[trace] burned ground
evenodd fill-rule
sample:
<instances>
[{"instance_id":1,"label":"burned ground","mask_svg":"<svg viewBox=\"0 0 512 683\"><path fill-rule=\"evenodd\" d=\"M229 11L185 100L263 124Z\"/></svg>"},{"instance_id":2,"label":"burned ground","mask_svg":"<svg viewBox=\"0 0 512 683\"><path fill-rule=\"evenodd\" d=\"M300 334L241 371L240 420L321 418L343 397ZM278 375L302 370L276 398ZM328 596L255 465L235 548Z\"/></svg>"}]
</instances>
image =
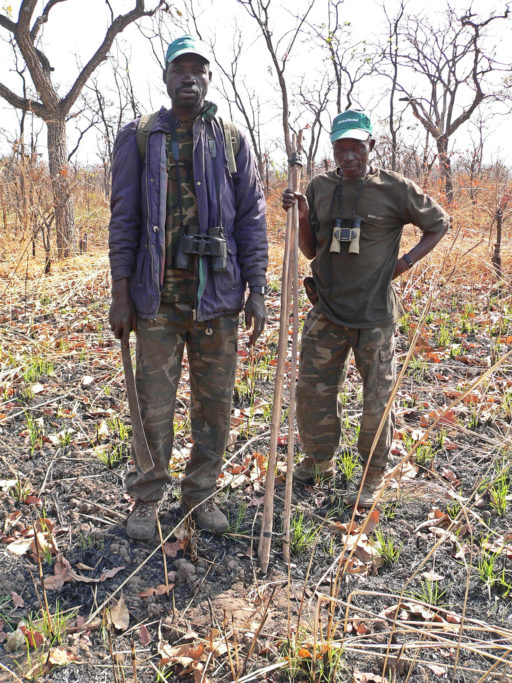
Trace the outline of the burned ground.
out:
<instances>
[{"instance_id":1,"label":"burned ground","mask_svg":"<svg viewBox=\"0 0 512 683\"><path fill-rule=\"evenodd\" d=\"M361 404L360 382L353 364L341 395L343 432L336 479L328 485L293 490L291 568L283 564L281 546L284 482L282 471L288 439L286 419L281 427L270 569L262 576L257 555L269 438L279 320L279 258L274 259L267 328L252 355L242 331L232 418L232 432L218 496L231 521L229 532L219 538L181 524L179 481L190 445L187 372L185 364L175 421L176 439L171 466L173 481L159 510L163 541L134 544L126 536L123 523L131 505L121 483L129 461L130 432L119 348L108 328L109 287L105 257L90 255L48 277L6 269L2 329L0 432L3 473L0 483L0 655L0 681L27 678L57 681L167 680L202 681L351 681L508 680L512 629L512 536L510 532L512 384L508 354L512 340L510 295L488 276L476 278L468 262L463 274L454 275L458 249L453 249L440 277L431 264L412 271L399 286L407 313L397 329L398 358L402 368L416 331L419 335L396 396L397 424L389 480L377 513L353 515L342 499L361 473L355 447ZM300 316L303 320L309 306L303 297Z\"/></svg>"}]
</instances>

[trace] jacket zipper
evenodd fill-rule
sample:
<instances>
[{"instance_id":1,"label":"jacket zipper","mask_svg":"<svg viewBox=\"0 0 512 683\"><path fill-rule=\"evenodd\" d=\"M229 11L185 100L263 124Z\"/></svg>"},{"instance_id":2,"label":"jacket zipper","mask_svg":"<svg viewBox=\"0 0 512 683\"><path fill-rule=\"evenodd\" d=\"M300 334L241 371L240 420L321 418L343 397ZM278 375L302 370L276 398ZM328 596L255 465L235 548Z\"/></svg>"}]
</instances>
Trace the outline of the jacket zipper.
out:
<instances>
[{"instance_id":1,"label":"jacket zipper","mask_svg":"<svg viewBox=\"0 0 512 683\"><path fill-rule=\"evenodd\" d=\"M148 133L146 141L146 155L145 159L146 163L146 205L148 209L147 214L147 237L149 254L150 258L151 268L151 277L154 283L154 262L153 251L151 243L151 216L149 190L149 175L148 171L149 167L148 159L149 145L150 133Z\"/></svg>"}]
</instances>

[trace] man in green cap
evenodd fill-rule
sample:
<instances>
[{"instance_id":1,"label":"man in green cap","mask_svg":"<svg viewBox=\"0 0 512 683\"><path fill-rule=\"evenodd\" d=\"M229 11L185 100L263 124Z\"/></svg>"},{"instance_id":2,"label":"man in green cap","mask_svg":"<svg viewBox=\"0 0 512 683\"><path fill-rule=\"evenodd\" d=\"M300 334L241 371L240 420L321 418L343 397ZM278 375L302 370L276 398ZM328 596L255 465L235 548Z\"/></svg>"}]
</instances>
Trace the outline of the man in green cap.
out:
<instances>
[{"instance_id":1,"label":"man in green cap","mask_svg":"<svg viewBox=\"0 0 512 683\"><path fill-rule=\"evenodd\" d=\"M126 533L133 539L148 540L155 534L157 507L170 478L169 464L174 438L173 423L176 394L182 371L183 352L186 347L190 384L191 452L181 484L183 509L192 512L198 527L221 534L228 526L227 518L213 499L229 432L232 391L235 377L239 312L244 308L246 326L253 329L249 341L253 344L264 328L267 255L265 201L257 169L247 138L231 125L216 117L216 106L205 99L211 79L209 48L192 36L182 36L169 44L163 76L172 105L140 120L136 119L121 130L116 141L113 158L109 252L112 281L112 300L109 317L112 332L127 347L131 330L136 331L136 384L144 430L155 467L144 474L134 454L135 466L127 473L126 486L136 503L127 519Z\"/></svg>"},{"instance_id":2,"label":"man in green cap","mask_svg":"<svg viewBox=\"0 0 512 683\"><path fill-rule=\"evenodd\" d=\"M314 305L308 315L303 328L297 400L297 421L305 457L294 471L294 480L308 484L330 479L335 475L334 456L340 440L341 426L337 403L338 390L346 378L351 350L363 382L363 406L358 443L359 452L365 465L369 463L359 502L362 507L370 507L384 484L384 473L393 437L395 420L393 408L388 413L373 452L372 445L395 382L395 323L403 312L390 282L413 266L433 249L449 228L450 219L441 206L402 175L368 165L368 158L375 145L370 119L362 112L349 110L337 115L333 122L331 137L336 170L313 177L305 195L286 189L282 198L283 209L289 210L297 200L299 212L299 246L306 257L312 260L313 284L309 285ZM403 226L410 222L422 231L421 239L410 251L398 257ZM353 506L356 498L354 494L345 501Z\"/></svg>"}]
</instances>

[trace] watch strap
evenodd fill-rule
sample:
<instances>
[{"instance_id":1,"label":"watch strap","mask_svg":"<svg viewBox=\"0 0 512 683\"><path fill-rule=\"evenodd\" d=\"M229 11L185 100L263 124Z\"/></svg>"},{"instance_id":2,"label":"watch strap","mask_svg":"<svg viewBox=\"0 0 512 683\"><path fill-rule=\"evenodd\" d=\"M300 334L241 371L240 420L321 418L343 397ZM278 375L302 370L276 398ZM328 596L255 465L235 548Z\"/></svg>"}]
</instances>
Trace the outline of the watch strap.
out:
<instances>
[{"instance_id":1,"label":"watch strap","mask_svg":"<svg viewBox=\"0 0 512 683\"><path fill-rule=\"evenodd\" d=\"M405 253L402 258L404 259L407 264L409 269L413 267L414 263L408 253Z\"/></svg>"}]
</instances>

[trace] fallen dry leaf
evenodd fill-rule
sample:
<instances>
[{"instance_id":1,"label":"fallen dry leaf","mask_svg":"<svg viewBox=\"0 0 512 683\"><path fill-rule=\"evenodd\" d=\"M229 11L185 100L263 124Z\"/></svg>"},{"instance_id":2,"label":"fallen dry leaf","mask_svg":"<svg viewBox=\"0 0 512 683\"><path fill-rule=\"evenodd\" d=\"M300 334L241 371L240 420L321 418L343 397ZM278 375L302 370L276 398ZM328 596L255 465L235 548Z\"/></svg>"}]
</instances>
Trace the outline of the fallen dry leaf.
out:
<instances>
[{"instance_id":1,"label":"fallen dry leaf","mask_svg":"<svg viewBox=\"0 0 512 683\"><path fill-rule=\"evenodd\" d=\"M17 608L23 608L24 606L24 601L22 597L17 593L15 591L11 591L11 595L13 603L16 609Z\"/></svg>"},{"instance_id":2,"label":"fallen dry leaf","mask_svg":"<svg viewBox=\"0 0 512 683\"><path fill-rule=\"evenodd\" d=\"M67 582L74 581L88 583L97 583L113 577L117 573L125 568L124 566L117 567L104 571L100 578L93 578L84 576L75 571L71 566L68 560L61 554L58 554L56 560L54 567L54 575L44 578L44 585L47 590L58 590Z\"/></svg>"},{"instance_id":3,"label":"fallen dry leaf","mask_svg":"<svg viewBox=\"0 0 512 683\"><path fill-rule=\"evenodd\" d=\"M141 644L145 647L150 643L152 639L146 626L142 625L140 628L139 632Z\"/></svg>"},{"instance_id":4,"label":"fallen dry leaf","mask_svg":"<svg viewBox=\"0 0 512 683\"><path fill-rule=\"evenodd\" d=\"M443 676L447 674L447 669L441 666L440 666L433 664L427 664L427 668L433 672L436 676Z\"/></svg>"},{"instance_id":5,"label":"fallen dry leaf","mask_svg":"<svg viewBox=\"0 0 512 683\"><path fill-rule=\"evenodd\" d=\"M173 589L175 584L170 582L168 589L164 584L161 584L156 587L151 587L142 591L137 594L139 598L140 597L144 598L151 597L155 595L162 595L167 593ZM172 578L174 579L175 572L171 572L168 577L171 578L171 574L174 575Z\"/></svg>"},{"instance_id":6,"label":"fallen dry leaf","mask_svg":"<svg viewBox=\"0 0 512 683\"><path fill-rule=\"evenodd\" d=\"M354 671L354 676L353 683L386 683L385 679L381 676L376 674L358 671Z\"/></svg>"},{"instance_id":7,"label":"fallen dry leaf","mask_svg":"<svg viewBox=\"0 0 512 683\"><path fill-rule=\"evenodd\" d=\"M7 546L6 550L13 555L20 557L27 553L34 545L33 538L25 538L21 539L18 539L12 542Z\"/></svg>"},{"instance_id":8,"label":"fallen dry leaf","mask_svg":"<svg viewBox=\"0 0 512 683\"><path fill-rule=\"evenodd\" d=\"M39 647L43 643L44 639L43 635L39 632L28 628L24 625L20 625L19 629L24 635L29 646L35 648Z\"/></svg>"},{"instance_id":9,"label":"fallen dry leaf","mask_svg":"<svg viewBox=\"0 0 512 683\"><path fill-rule=\"evenodd\" d=\"M193 662L198 660L203 657L205 648L201 642L198 646L188 645L171 646L164 641L160 641L158 649L159 653L162 658L162 663L177 663L186 668L190 666Z\"/></svg>"},{"instance_id":10,"label":"fallen dry leaf","mask_svg":"<svg viewBox=\"0 0 512 683\"><path fill-rule=\"evenodd\" d=\"M59 666L64 666L75 660L76 658L73 654L68 652L65 648L61 647L55 647L50 649L50 652L48 658L48 663Z\"/></svg>"},{"instance_id":11,"label":"fallen dry leaf","mask_svg":"<svg viewBox=\"0 0 512 683\"><path fill-rule=\"evenodd\" d=\"M117 603L109 610L108 615L110 621L116 629L123 631L127 629L129 625L130 616L122 594Z\"/></svg>"},{"instance_id":12,"label":"fallen dry leaf","mask_svg":"<svg viewBox=\"0 0 512 683\"><path fill-rule=\"evenodd\" d=\"M182 551L185 547L187 542L185 538L179 538L173 542L168 542L164 544L164 553L170 557L177 557L178 552Z\"/></svg>"},{"instance_id":13,"label":"fallen dry leaf","mask_svg":"<svg viewBox=\"0 0 512 683\"><path fill-rule=\"evenodd\" d=\"M454 486L458 486L460 484L460 480L452 470L448 468L443 468L441 471L441 476L445 479L451 482Z\"/></svg>"},{"instance_id":14,"label":"fallen dry leaf","mask_svg":"<svg viewBox=\"0 0 512 683\"><path fill-rule=\"evenodd\" d=\"M433 582L434 581L439 581L444 579L445 577L442 575L433 571L427 571L422 573L422 577L423 577L429 581Z\"/></svg>"},{"instance_id":15,"label":"fallen dry leaf","mask_svg":"<svg viewBox=\"0 0 512 683\"><path fill-rule=\"evenodd\" d=\"M88 631L92 631L97 629L101 626L102 622L101 618L97 617L91 620L92 621L87 621L84 616L79 616L74 620L69 622L66 627L66 633L78 633Z\"/></svg>"}]
</instances>

